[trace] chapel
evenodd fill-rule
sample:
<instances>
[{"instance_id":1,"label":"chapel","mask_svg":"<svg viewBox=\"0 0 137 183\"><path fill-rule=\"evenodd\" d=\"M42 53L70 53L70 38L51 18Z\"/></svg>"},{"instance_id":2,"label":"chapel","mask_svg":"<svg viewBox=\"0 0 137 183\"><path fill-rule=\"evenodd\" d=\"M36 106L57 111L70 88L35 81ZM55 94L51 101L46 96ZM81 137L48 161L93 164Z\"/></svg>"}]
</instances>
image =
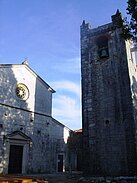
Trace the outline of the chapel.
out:
<instances>
[{"instance_id":1,"label":"chapel","mask_svg":"<svg viewBox=\"0 0 137 183\"><path fill-rule=\"evenodd\" d=\"M72 131L64 125L52 117L52 95L55 91L37 74L30 68L26 62L21 63L23 64L0 64L0 130L0 174L17 174L40 173L44 173L63 172L68 170L69 162L67 142L69 136Z\"/></svg>"}]
</instances>

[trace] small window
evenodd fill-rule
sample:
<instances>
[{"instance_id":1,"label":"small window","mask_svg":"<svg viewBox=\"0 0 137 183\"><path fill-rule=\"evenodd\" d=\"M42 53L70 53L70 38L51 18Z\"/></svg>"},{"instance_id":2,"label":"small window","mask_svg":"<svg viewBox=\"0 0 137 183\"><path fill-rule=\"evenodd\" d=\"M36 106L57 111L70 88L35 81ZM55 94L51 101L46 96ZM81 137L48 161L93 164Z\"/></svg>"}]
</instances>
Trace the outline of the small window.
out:
<instances>
[{"instance_id":1,"label":"small window","mask_svg":"<svg viewBox=\"0 0 137 183\"><path fill-rule=\"evenodd\" d=\"M104 125L107 126L111 125L110 124L110 120L109 119L105 119L104 121Z\"/></svg>"},{"instance_id":2,"label":"small window","mask_svg":"<svg viewBox=\"0 0 137 183\"><path fill-rule=\"evenodd\" d=\"M98 50L98 54L100 59L108 58L109 57L108 42L108 37L106 36L102 36L97 39Z\"/></svg>"},{"instance_id":3,"label":"small window","mask_svg":"<svg viewBox=\"0 0 137 183\"><path fill-rule=\"evenodd\" d=\"M110 121L108 120L106 120L105 123L107 125L109 125Z\"/></svg>"}]
</instances>

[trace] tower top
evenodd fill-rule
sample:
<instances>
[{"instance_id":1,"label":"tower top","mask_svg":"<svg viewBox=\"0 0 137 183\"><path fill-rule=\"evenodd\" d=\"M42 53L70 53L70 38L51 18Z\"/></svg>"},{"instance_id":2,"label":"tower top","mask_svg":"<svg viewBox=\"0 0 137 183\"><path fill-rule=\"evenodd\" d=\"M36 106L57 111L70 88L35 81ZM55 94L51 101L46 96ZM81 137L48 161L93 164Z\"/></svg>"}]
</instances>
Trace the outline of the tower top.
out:
<instances>
[{"instance_id":1,"label":"tower top","mask_svg":"<svg viewBox=\"0 0 137 183\"><path fill-rule=\"evenodd\" d=\"M87 24L85 20L83 20L81 27L80 25L81 34L83 34L83 35L87 33L87 31L88 33L91 28L90 24L88 22Z\"/></svg>"},{"instance_id":2,"label":"tower top","mask_svg":"<svg viewBox=\"0 0 137 183\"><path fill-rule=\"evenodd\" d=\"M116 14L111 16L112 21L114 26L119 27L121 27L123 20L121 13L119 10L120 9L117 9Z\"/></svg>"}]
</instances>

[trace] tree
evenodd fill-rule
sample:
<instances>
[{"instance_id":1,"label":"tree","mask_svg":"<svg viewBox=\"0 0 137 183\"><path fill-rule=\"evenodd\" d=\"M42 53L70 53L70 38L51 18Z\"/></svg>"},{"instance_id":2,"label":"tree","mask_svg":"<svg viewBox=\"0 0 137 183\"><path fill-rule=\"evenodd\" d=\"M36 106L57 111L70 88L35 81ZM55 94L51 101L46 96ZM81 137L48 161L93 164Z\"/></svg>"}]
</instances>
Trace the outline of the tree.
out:
<instances>
[{"instance_id":1,"label":"tree","mask_svg":"<svg viewBox=\"0 0 137 183\"><path fill-rule=\"evenodd\" d=\"M137 0L128 0L127 3L127 7L126 11L127 9L127 14L130 15L129 17L129 21L126 17L125 21L124 30L124 34L126 38L126 39L133 38L137 43Z\"/></svg>"}]
</instances>

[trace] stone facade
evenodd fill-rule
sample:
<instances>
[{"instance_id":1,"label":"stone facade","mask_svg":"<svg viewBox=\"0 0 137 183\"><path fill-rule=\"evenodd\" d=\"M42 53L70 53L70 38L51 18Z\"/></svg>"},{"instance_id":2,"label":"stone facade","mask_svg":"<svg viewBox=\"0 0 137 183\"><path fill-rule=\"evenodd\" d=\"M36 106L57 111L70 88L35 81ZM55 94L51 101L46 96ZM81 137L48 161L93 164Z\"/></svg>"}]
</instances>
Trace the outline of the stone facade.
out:
<instances>
[{"instance_id":1,"label":"stone facade","mask_svg":"<svg viewBox=\"0 0 137 183\"><path fill-rule=\"evenodd\" d=\"M82 129L78 129L80 130L76 130L72 133L71 133L69 138L68 139L68 143L69 151L72 152L68 154L71 154L71 158L70 156L71 162L73 162L72 170L82 171L82 162L83 162L82 158L83 160L82 155Z\"/></svg>"},{"instance_id":2,"label":"stone facade","mask_svg":"<svg viewBox=\"0 0 137 183\"><path fill-rule=\"evenodd\" d=\"M55 119L52 118L52 95L55 91L26 64L11 65L9 64L1 64L0 67L0 130L0 172L5 174L10 173L45 173L60 172L64 171L68 169L67 154L67 140L71 131L71 130L66 127Z\"/></svg>"},{"instance_id":3,"label":"stone facade","mask_svg":"<svg viewBox=\"0 0 137 183\"><path fill-rule=\"evenodd\" d=\"M82 85L82 118L83 130L83 146L84 162L83 166L85 174L93 175L106 176L136 175L136 160L135 137L136 116L137 98L137 77L135 56L134 52L131 52L133 45L130 40L126 41L122 36L122 29L120 25L122 19L121 14L118 10L115 15L112 16L112 22L108 24L92 29L89 24L84 21L81 26L81 63Z\"/></svg>"}]
</instances>

